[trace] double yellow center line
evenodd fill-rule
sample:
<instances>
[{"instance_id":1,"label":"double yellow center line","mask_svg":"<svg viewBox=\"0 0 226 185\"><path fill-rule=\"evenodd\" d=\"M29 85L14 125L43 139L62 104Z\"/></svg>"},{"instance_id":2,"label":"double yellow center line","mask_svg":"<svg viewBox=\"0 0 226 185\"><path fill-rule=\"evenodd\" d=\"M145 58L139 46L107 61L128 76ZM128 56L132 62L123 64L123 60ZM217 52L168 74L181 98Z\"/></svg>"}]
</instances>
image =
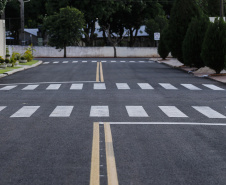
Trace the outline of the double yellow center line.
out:
<instances>
[{"instance_id":1,"label":"double yellow center line","mask_svg":"<svg viewBox=\"0 0 226 185\"><path fill-rule=\"evenodd\" d=\"M110 124L108 123L104 123L105 141L106 159L107 167L107 171L108 185L119 185L118 180L116 166L114 154L112 136L110 126ZM93 133L93 137L92 154L90 181L90 185L100 185L100 152L99 144L100 140L99 131L99 123L97 122L94 123Z\"/></svg>"},{"instance_id":2,"label":"double yellow center line","mask_svg":"<svg viewBox=\"0 0 226 185\"><path fill-rule=\"evenodd\" d=\"M104 78L103 73L102 63L101 62L97 62L96 77L96 82L104 82Z\"/></svg>"}]
</instances>

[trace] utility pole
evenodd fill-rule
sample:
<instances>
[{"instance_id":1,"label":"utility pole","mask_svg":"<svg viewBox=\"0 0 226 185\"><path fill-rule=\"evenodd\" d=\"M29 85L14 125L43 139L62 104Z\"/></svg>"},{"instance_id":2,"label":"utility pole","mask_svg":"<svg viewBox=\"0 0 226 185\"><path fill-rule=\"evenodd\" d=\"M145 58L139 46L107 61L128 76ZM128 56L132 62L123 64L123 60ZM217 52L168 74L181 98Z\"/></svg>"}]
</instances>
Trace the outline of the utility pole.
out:
<instances>
[{"instance_id":1,"label":"utility pole","mask_svg":"<svg viewBox=\"0 0 226 185\"><path fill-rule=\"evenodd\" d=\"M224 17L224 2L223 1L225 0L220 0L220 17Z\"/></svg>"}]
</instances>

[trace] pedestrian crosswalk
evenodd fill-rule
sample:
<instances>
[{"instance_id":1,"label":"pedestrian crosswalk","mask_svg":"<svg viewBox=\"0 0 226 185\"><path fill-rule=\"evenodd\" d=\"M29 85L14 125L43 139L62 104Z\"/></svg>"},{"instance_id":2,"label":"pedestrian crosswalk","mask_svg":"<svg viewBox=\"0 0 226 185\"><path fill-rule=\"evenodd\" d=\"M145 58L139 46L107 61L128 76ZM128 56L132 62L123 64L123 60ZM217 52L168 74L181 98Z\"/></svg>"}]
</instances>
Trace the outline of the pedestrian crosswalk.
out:
<instances>
[{"instance_id":1,"label":"pedestrian crosswalk","mask_svg":"<svg viewBox=\"0 0 226 185\"><path fill-rule=\"evenodd\" d=\"M70 64L86 63L95 63L99 62L106 63L156 63L153 61L126 61L122 60L122 61L111 60L105 61L107 60L97 61L89 61L83 60L81 61L55 61L47 62L43 62L43 65L54 64L68 64L72 63Z\"/></svg>"},{"instance_id":2,"label":"pedestrian crosswalk","mask_svg":"<svg viewBox=\"0 0 226 185\"><path fill-rule=\"evenodd\" d=\"M0 106L0 118L2 117L6 118L6 115L9 115L10 118L27 118L35 116L39 116L42 115L42 117L56 117L60 118L60 117L64 118L65 117L78 116L77 112L81 113L78 109L82 109L82 116L86 116L88 117L95 118L108 117L113 118L116 117L117 119L119 114L123 118L149 118L151 119L156 116L160 119L167 118L178 118L186 120L190 118L194 119L194 114L198 120L206 118L207 119L226 119L226 115L225 110L221 109L220 111L210 107L211 106L192 106L185 108L180 106L180 107L169 105L171 106L155 106L127 105L123 106L119 105L115 106L103 105L96 105L84 107L80 107L73 105L60 105L55 107L49 108L51 110L47 110L45 106L34 105L32 106L27 106L17 107L17 111L9 106ZM7 113L11 113L10 115Z\"/></svg>"},{"instance_id":3,"label":"pedestrian crosswalk","mask_svg":"<svg viewBox=\"0 0 226 185\"><path fill-rule=\"evenodd\" d=\"M146 90L158 90L162 89L167 90L182 90L186 89L192 91L210 90L217 91L222 91L226 89L217 86L213 84L199 84L195 85L191 84L180 84L160 83L151 84L147 83L93 83L93 87L92 87L86 83L74 83L70 84L69 82L70 85L70 89L69 87L68 90L83 90L85 86L88 86L89 90L93 89L94 90L109 90L107 89L116 90L131 90L135 89ZM68 83L66 83L62 82L62 84L59 82L52 83L51 85L51 82L47 84L43 83L39 84L28 84L8 85L0 85L0 92L5 91L13 90L17 89L25 91L29 91L41 89L48 90L59 90Z\"/></svg>"}]
</instances>

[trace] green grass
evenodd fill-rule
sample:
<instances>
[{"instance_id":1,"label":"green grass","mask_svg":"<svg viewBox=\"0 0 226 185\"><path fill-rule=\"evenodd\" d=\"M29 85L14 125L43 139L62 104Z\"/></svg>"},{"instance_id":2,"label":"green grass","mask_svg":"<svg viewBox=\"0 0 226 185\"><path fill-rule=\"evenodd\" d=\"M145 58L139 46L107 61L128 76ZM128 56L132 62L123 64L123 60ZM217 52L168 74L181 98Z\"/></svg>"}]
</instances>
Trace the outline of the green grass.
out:
<instances>
[{"instance_id":1,"label":"green grass","mask_svg":"<svg viewBox=\"0 0 226 185\"><path fill-rule=\"evenodd\" d=\"M38 62L38 60L32 60L32 61L25 63L19 63L19 65L32 65Z\"/></svg>"},{"instance_id":2,"label":"green grass","mask_svg":"<svg viewBox=\"0 0 226 185\"><path fill-rule=\"evenodd\" d=\"M12 71L12 70L20 68L21 67L8 67L4 69L0 68L0 74L2 74L6 72Z\"/></svg>"}]
</instances>

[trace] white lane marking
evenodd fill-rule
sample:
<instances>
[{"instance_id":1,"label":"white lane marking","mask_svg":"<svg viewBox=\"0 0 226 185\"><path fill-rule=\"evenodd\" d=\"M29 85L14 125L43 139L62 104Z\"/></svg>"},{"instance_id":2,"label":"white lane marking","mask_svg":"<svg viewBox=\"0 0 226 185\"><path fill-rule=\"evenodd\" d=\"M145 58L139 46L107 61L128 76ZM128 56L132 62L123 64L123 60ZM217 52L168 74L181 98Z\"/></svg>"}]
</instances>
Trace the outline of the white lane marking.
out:
<instances>
[{"instance_id":1,"label":"white lane marking","mask_svg":"<svg viewBox=\"0 0 226 185\"><path fill-rule=\"evenodd\" d=\"M109 110L108 106L91 106L90 115L90 117L109 117Z\"/></svg>"},{"instance_id":2,"label":"white lane marking","mask_svg":"<svg viewBox=\"0 0 226 185\"><path fill-rule=\"evenodd\" d=\"M130 89L130 88L127 83L116 83L117 88L120 89Z\"/></svg>"},{"instance_id":3,"label":"white lane marking","mask_svg":"<svg viewBox=\"0 0 226 185\"><path fill-rule=\"evenodd\" d=\"M201 89L191 84L181 84L181 85L190 90L201 90Z\"/></svg>"},{"instance_id":4,"label":"white lane marking","mask_svg":"<svg viewBox=\"0 0 226 185\"><path fill-rule=\"evenodd\" d=\"M155 63L152 61L148 61L148 63Z\"/></svg>"},{"instance_id":5,"label":"white lane marking","mask_svg":"<svg viewBox=\"0 0 226 185\"><path fill-rule=\"evenodd\" d=\"M148 89L146 90L150 89L154 89L150 84L146 83L139 83L137 84L141 87L140 88L145 90Z\"/></svg>"},{"instance_id":6,"label":"white lane marking","mask_svg":"<svg viewBox=\"0 0 226 185\"><path fill-rule=\"evenodd\" d=\"M1 90L10 90L18 86L6 86L0 89Z\"/></svg>"},{"instance_id":7,"label":"white lane marking","mask_svg":"<svg viewBox=\"0 0 226 185\"><path fill-rule=\"evenodd\" d=\"M126 106L127 114L128 112L129 117L149 117L148 115L142 106Z\"/></svg>"},{"instance_id":8,"label":"white lane marking","mask_svg":"<svg viewBox=\"0 0 226 185\"><path fill-rule=\"evenodd\" d=\"M24 106L15 113L11 116L9 117L29 117L34 113L35 113L40 106Z\"/></svg>"},{"instance_id":9,"label":"white lane marking","mask_svg":"<svg viewBox=\"0 0 226 185\"><path fill-rule=\"evenodd\" d=\"M108 62L106 61L100 61L103 63Z\"/></svg>"},{"instance_id":10,"label":"white lane marking","mask_svg":"<svg viewBox=\"0 0 226 185\"><path fill-rule=\"evenodd\" d=\"M209 84L204 84L202 85L213 90L223 90L225 89L215 86L217 85Z\"/></svg>"},{"instance_id":11,"label":"white lane marking","mask_svg":"<svg viewBox=\"0 0 226 185\"><path fill-rule=\"evenodd\" d=\"M65 81L67 82L39 82L25 83L19 83L5 84L0 84L1 85L22 85L37 84L56 84L63 83L61 84L71 83L69 84L74 83L92 83L97 81L67 81L69 82Z\"/></svg>"},{"instance_id":12,"label":"white lane marking","mask_svg":"<svg viewBox=\"0 0 226 185\"><path fill-rule=\"evenodd\" d=\"M186 115L176 107L174 106L159 106L160 109L169 117L181 117L185 118L189 116Z\"/></svg>"},{"instance_id":13,"label":"white lane marking","mask_svg":"<svg viewBox=\"0 0 226 185\"><path fill-rule=\"evenodd\" d=\"M125 63L127 61L120 61L121 63Z\"/></svg>"},{"instance_id":14,"label":"white lane marking","mask_svg":"<svg viewBox=\"0 0 226 185\"><path fill-rule=\"evenodd\" d=\"M159 83L159 85L160 85L164 88L170 90L177 90L177 88L172 85L168 83Z\"/></svg>"},{"instance_id":15,"label":"white lane marking","mask_svg":"<svg viewBox=\"0 0 226 185\"><path fill-rule=\"evenodd\" d=\"M42 64L49 64L51 62L45 62Z\"/></svg>"},{"instance_id":16,"label":"white lane marking","mask_svg":"<svg viewBox=\"0 0 226 185\"><path fill-rule=\"evenodd\" d=\"M0 111L1 111L7 107L5 106L0 106Z\"/></svg>"},{"instance_id":17,"label":"white lane marking","mask_svg":"<svg viewBox=\"0 0 226 185\"><path fill-rule=\"evenodd\" d=\"M61 84L51 84L45 89L48 90L58 90L60 88Z\"/></svg>"},{"instance_id":18,"label":"white lane marking","mask_svg":"<svg viewBox=\"0 0 226 185\"><path fill-rule=\"evenodd\" d=\"M105 90L106 88L105 83L94 83L94 89L97 90Z\"/></svg>"},{"instance_id":19,"label":"white lane marking","mask_svg":"<svg viewBox=\"0 0 226 185\"><path fill-rule=\"evenodd\" d=\"M139 61L140 63L144 63L146 61Z\"/></svg>"},{"instance_id":20,"label":"white lane marking","mask_svg":"<svg viewBox=\"0 0 226 185\"><path fill-rule=\"evenodd\" d=\"M63 63L68 63L68 61L63 61Z\"/></svg>"},{"instance_id":21,"label":"white lane marking","mask_svg":"<svg viewBox=\"0 0 226 185\"><path fill-rule=\"evenodd\" d=\"M58 61L54 62L52 63L54 64L58 64L60 62Z\"/></svg>"},{"instance_id":22,"label":"white lane marking","mask_svg":"<svg viewBox=\"0 0 226 185\"><path fill-rule=\"evenodd\" d=\"M70 116L74 106L57 106L50 115L49 117L68 117Z\"/></svg>"},{"instance_id":23,"label":"white lane marking","mask_svg":"<svg viewBox=\"0 0 226 185\"><path fill-rule=\"evenodd\" d=\"M194 109L201 113L209 118L226 118L226 116L223 115L219 113L211 108L207 106L192 106Z\"/></svg>"},{"instance_id":24,"label":"white lane marking","mask_svg":"<svg viewBox=\"0 0 226 185\"><path fill-rule=\"evenodd\" d=\"M72 61L72 63L78 63L78 61Z\"/></svg>"},{"instance_id":25,"label":"white lane marking","mask_svg":"<svg viewBox=\"0 0 226 185\"><path fill-rule=\"evenodd\" d=\"M136 61L130 61L128 62L134 63Z\"/></svg>"},{"instance_id":26,"label":"white lane marking","mask_svg":"<svg viewBox=\"0 0 226 185\"><path fill-rule=\"evenodd\" d=\"M98 61L93 61L91 62L96 63Z\"/></svg>"},{"instance_id":27,"label":"white lane marking","mask_svg":"<svg viewBox=\"0 0 226 185\"><path fill-rule=\"evenodd\" d=\"M87 61L82 61L82 63L87 63Z\"/></svg>"},{"instance_id":28,"label":"white lane marking","mask_svg":"<svg viewBox=\"0 0 226 185\"><path fill-rule=\"evenodd\" d=\"M21 90L32 90L36 89L39 85L29 85L24 88Z\"/></svg>"},{"instance_id":29,"label":"white lane marking","mask_svg":"<svg viewBox=\"0 0 226 185\"><path fill-rule=\"evenodd\" d=\"M70 88L72 90L82 90L83 88L83 84L72 84Z\"/></svg>"},{"instance_id":30,"label":"white lane marking","mask_svg":"<svg viewBox=\"0 0 226 185\"><path fill-rule=\"evenodd\" d=\"M117 61L112 61L110 62L115 63Z\"/></svg>"},{"instance_id":31,"label":"white lane marking","mask_svg":"<svg viewBox=\"0 0 226 185\"><path fill-rule=\"evenodd\" d=\"M127 125L183 125L198 126L226 126L226 123L204 123L188 122L107 122L110 124L119 124L124 125L122 124ZM99 122L99 124L104 124L103 122Z\"/></svg>"}]
</instances>

